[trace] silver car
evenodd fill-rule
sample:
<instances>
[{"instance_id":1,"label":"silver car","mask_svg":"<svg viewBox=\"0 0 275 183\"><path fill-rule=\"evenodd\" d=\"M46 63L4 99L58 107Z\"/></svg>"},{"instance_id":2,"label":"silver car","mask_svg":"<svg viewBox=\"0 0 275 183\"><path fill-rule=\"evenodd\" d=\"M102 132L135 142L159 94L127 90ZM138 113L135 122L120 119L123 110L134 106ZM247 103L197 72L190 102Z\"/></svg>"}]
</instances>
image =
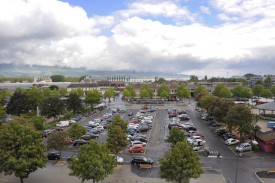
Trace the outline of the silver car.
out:
<instances>
[{"instance_id":1,"label":"silver car","mask_svg":"<svg viewBox=\"0 0 275 183\"><path fill-rule=\"evenodd\" d=\"M252 148L251 144L247 143L242 143L236 147L236 151L241 152L247 151L251 151L252 149Z\"/></svg>"}]
</instances>

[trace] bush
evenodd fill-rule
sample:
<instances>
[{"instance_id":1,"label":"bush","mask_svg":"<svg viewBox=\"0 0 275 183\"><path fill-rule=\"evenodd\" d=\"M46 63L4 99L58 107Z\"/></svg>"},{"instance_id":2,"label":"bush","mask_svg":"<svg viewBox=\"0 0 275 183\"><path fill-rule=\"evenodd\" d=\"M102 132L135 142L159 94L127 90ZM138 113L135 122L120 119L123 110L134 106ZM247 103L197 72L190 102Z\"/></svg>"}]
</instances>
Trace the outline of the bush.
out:
<instances>
[{"instance_id":1,"label":"bush","mask_svg":"<svg viewBox=\"0 0 275 183\"><path fill-rule=\"evenodd\" d=\"M258 145L252 144L252 150L256 152L260 151L260 147Z\"/></svg>"}]
</instances>

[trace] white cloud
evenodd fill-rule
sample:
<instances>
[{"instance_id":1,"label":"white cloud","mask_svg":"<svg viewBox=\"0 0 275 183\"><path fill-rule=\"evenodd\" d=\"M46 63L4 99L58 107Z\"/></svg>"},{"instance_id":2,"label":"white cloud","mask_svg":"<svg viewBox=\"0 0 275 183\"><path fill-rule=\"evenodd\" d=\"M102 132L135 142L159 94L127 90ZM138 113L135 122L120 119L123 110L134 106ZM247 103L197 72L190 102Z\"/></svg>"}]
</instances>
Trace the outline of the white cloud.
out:
<instances>
[{"instance_id":1,"label":"white cloud","mask_svg":"<svg viewBox=\"0 0 275 183\"><path fill-rule=\"evenodd\" d=\"M209 8L209 7L204 6L200 6L200 8L201 12L202 12L209 15L211 14L211 12Z\"/></svg>"},{"instance_id":2,"label":"white cloud","mask_svg":"<svg viewBox=\"0 0 275 183\"><path fill-rule=\"evenodd\" d=\"M196 17L184 7L180 7L175 1L161 1L157 4L150 1L133 2L129 5L129 9L118 11L106 16L95 16L90 19L81 7L73 7L68 4L54 0L10 0L8 1L0 1L0 63L18 63L52 65L58 65L74 67L84 67L88 69L109 70L133 69L143 71L159 71L182 72L190 74L212 75L210 74L223 75L227 72L238 74L242 70L253 70L272 71L274 59L275 37L274 32L275 22L274 15L275 9L270 1L263 2L252 0L249 4L240 0L224 1L212 0L213 5L220 10L219 18L226 22L223 24L211 27L196 22ZM173 25L166 25L158 21L156 17L164 17L190 20L189 24ZM253 10L259 5L260 14ZM208 12L207 7L201 7L202 11ZM104 31L110 31L110 35L104 35ZM251 11L246 16L244 10ZM149 18L154 16L155 22ZM266 7L266 11L260 11ZM267 7L266 2L271 4Z\"/></svg>"}]
</instances>

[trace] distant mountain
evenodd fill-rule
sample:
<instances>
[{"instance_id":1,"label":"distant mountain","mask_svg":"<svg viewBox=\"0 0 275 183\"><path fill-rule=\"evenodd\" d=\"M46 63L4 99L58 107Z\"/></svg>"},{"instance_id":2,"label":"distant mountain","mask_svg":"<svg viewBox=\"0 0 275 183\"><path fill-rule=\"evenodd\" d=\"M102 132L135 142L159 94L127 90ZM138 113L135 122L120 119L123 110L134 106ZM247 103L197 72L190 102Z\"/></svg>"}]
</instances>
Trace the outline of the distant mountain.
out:
<instances>
[{"instance_id":1,"label":"distant mountain","mask_svg":"<svg viewBox=\"0 0 275 183\"><path fill-rule=\"evenodd\" d=\"M171 73L153 72L148 72L126 71L102 71L88 70L84 68L73 68L57 66L53 66L31 65L25 65L5 64L0 64L0 75L5 76L28 76L32 77L45 76L57 75L72 76L77 76L77 77L85 75L89 75L93 77L97 77L118 76L129 76L132 78L154 78L156 77L161 78L159 77L168 78L182 78L184 79L189 78L189 75Z\"/></svg>"}]
</instances>

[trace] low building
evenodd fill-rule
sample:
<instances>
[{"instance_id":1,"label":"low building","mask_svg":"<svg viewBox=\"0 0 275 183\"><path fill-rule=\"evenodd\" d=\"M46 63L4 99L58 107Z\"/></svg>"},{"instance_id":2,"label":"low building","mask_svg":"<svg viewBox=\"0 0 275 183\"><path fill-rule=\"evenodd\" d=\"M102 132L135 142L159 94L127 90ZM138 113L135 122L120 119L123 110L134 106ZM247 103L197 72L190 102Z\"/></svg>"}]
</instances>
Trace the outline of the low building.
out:
<instances>
[{"instance_id":1,"label":"low building","mask_svg":"<svg viewBox=\"0 0 275 183\"><path fill-rule=\"evenodd\" d=\"M256 133L256 138L258 142L259 147L264 151L267 152L275 152L275 130L269 130L271 131L264 132L260 131Z\"/></svg>"}]
</instances>

